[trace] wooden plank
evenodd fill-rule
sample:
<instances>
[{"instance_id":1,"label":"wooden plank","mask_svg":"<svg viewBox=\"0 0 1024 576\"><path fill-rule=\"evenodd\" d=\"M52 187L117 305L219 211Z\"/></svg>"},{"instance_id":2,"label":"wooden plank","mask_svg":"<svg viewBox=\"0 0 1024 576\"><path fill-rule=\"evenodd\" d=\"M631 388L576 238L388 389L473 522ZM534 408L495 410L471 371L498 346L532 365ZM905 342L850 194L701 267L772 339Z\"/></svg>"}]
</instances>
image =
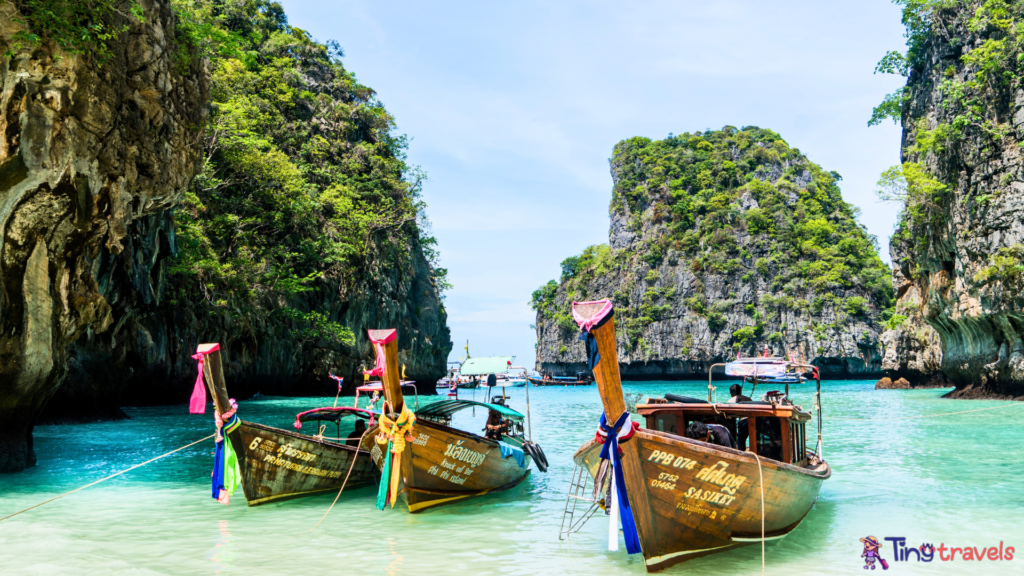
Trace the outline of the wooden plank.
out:
<instances>
[{"instance_id":1,"label":"wooden plank","mask_svg":"<svg viewBox=\"0 0 1024 576\"><path fill-rule=\"evenodd\" d=\"M782 462L791 463L793 454L792 445L792 432L791 428L792 424L786 419L781 419L782 447L783 447Z\"/></svg>"},{"instance_id":2,"label":"wooden plank","mask_svg":"<svg viewBox=\"0 0 1024 576\"><path fill-rule=\"evenodd\" d=\"M615 338L615 326L614 317L610 317L602 326L592 329L592 333L597 341L600 354L600 359L594 370L595 379L598 385L598 389L604 406L606 418L609 424L614 423L626 410L624 396L622 389L617 358L617 344Z\"/></svg>"},{"instance_id":3,"label":"wooden plank","mask_svg":"<svg viewBox=\"0 0 1024 576\"><path fill-rule=\"evenodd\" d=\"M756 421L756 417L750 416L752 417L748 417L748 447L747 451L757 454L757 440Z\"/></svg>"}]
</instances>

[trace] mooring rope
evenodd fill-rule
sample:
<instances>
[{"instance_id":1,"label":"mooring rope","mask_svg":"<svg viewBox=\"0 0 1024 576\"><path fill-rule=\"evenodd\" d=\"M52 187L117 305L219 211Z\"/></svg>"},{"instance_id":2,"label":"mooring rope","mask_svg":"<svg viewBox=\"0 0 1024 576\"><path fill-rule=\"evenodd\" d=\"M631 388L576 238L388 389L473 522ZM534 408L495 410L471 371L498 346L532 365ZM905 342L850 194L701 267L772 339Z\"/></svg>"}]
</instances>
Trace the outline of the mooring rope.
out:
<instances>
[{"instance_id":1,"label":"mooring rope","mask_svg":"<svg viewBox=\"0 0 1024 576\"><path fill-rule=\"evenodd\" d=\"M350 464L350 468L337 495L329 508L322 517L310 531L310 532L314 531L327 516L333 508L345 487L353 469L355 463L358 459L359 452L359 448L369 429L366 430L360 438L360 442L352 458L352 463ZM383 483L386 480L382 479Z\"/></svg>"},{"instance_id":2,"label":"mooring rope","mask_svg":"<svg viewBox=\"0 0 1024 576\"><path fill-rule=\"evenodd\" d=\"M5 520L63 497L113 478L150 463L205 441L214 437L216 435L212 434L211 435L166 453L101 479L75 489L25 509L1 518L0 521Z\"/></svg>"},{"instance_id":3,"label":"mooring rope","mask_svg":"<svg viewBox=\"0 0 1024 576\"><path fill-rule=\"evenodd\" d=\"M764 496L763 475L759 456L755 452L752 453L756 460L758 465L759 471L761 506L761 541L762 563L762 576L765 571L765 511Z\"/></svg>"},{"instance_id":4,"label":"mooring rope","mask_svg":"<svg viewBox=\"0 0 1024 576\"><path fill-rule=\"evenodd\" d=\"M905 420L914 419L933 418L961 414L991 410L1014 406L1024 406L1024 402L1014 402L1014 403L998 406L938 414L934 414L913 416L891 417L865 418L844 418L832 416L829 419L837 420L860 421L869 421L874 420L878 421L893 420Z\"/></svg>"}]
</instances>

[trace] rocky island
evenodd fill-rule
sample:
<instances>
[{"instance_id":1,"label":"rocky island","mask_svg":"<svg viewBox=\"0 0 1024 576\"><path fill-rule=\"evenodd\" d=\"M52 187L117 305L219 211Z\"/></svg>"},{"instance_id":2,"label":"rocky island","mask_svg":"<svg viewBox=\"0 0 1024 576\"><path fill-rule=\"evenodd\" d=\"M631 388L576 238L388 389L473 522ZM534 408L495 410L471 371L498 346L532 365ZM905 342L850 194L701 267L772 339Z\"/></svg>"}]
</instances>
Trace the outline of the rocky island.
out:
<instances>
[{"instance_id":1,"label":"rocky island","mask_svg":"<svg viewBox=\"0 0 1024 576\"><path fill-rule=\"evenodd\" d=\"M613 184L610 206L609 244L592 246L562 262L562 275L533 293L532 304L537 313L537 370L558 375L586 369L584 348L570 314L571 302L613 297L616 307L620 366L624 379L706 378L709 365L743 354L760 354L764 348L820 366L827 377L876 377L882 373L881 333L892 307L893 293L889 272L878 257L876 242L855 220L856 210L842 199L839 174L820 168L770 129L726 127L720 130L673 135L658 141L637 137L616 144L610 162Z\"/></svg>"}]
</instances>

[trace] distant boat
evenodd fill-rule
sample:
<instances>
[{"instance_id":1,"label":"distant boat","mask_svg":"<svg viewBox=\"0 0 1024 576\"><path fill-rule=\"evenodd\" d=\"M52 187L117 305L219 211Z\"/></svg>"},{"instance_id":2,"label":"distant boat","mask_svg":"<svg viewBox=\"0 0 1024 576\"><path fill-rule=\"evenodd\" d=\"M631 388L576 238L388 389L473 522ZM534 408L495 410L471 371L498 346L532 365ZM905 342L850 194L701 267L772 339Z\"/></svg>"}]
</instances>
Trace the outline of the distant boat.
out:
<instances>
[{"instance_id":1,"label":"distant boat","mask_svg":"<svg viewBox=\"0 0 1024 576\"><path fill-rule=\"evenodd\" d=\"M823 482L833 473L821 455L821 415L819 407L817 452L806 448L806 425L813 416L787 399L789 394L772 393L770 402L716 403L709 377L708 401L685 397L651 398L635 408L647 424L645 429L630 420L621 385L618 365L612 303L604 301L573 304L573 315L596 344L599 357L591 361L604 409L604 438L618 438L607 452L613 466L601 458L603 444L592 438L577 451L573 460L595 479L595 494L603 495L614 477L612 507L619 506L629 553L642 553L648 571L657 571L682 561L743 545L780 538L792 532L811 511ZM743 358L725 365L727 375L758 379L781 376L796 370L813 372L820 398L820 379L817 367L796 365L783 359ZM724 426L736 437L749 436L750 446L745 452L741 442L737 449L683 436L684 432L693 421ZM614 428L617 422L621 426L632 425L632 430ZM736 425L745 418L746 431ZM614 527L619 520L612 511ZM619 532L614 530L616 546Z\"/></svg>"},{"instance_id":2,"label":"distant boat","mask_svg":"<svg viewBox=\"0 0 1024 576\"><path fill-rule=\"evenodd\" d=\"M213 398L215 407L219 414L230 414L225 428L241 472L241 487L249 506L273 501L340 489L351 468L346 488L354 488L375 484L378 475L368 452L346 444L347 439L338 437L341 420L362 418L372 426L376 423L372 412L351 407L322 407L297 414L295 426L298 430L304 422L317 425L317 431L331 423L336 424L335 437L330 438L319 435L309 435L241 420L231 407L223 375L219 344L200 344L196 352L204 355L203 379Z\"/></svg>"},{"instance_id":3,"label":"distant boat","mask_svg":"<svg viewBox=\"0 0 1024 576\"><path fill-rule=\"evenodd\" d=\"M501 404L456 400L440 400L415 411L415 420L409 431L399 432L403 449L394 457L375 437L381 432L380 425L370 429L361 446L370 451L372 460L382 473L396 466L399 472L394 473L394 492L388 484L381 485L378 495L378 508L389 502L393 505L400 499L405 501L409 512L418 512L430 507L512 488L522 482L530 473L529 466L532 460L542 471L547 469L541 448L528 440L524 425L524 415ZM392 422L410 421L402 392L396 378L397 364L396 330L369 330L370 340L383 351L383 377L387 416ZM501 419L505 430L499 433L500 441L450 426L455 412L474 407L489 410L490 416ZM390 482L386 474L381 483Z\"/></svg>"},{"instance_id":4,"label":"distant boat","mask_svg":"<svg viewBox=\"0 0 1024 576\"><path fill-rule=\"evenodd\" d=\"M577 377L557 377L543 378L527 377L528 381L535 386L586 386L594 384L593 380Z\"/></svg>"}]
</instances>

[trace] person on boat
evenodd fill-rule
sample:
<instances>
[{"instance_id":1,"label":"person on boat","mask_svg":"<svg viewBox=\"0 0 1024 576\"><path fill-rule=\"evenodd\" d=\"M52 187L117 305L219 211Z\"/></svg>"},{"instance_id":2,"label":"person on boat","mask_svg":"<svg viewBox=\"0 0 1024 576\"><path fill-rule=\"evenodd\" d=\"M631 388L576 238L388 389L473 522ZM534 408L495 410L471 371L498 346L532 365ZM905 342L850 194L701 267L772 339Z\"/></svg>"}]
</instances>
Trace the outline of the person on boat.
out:
<instances>
[{"instance_id":1,"label":"person on boat","mask_svg":"<svg viewBox=\"0 0 1024 576\"><path fill-rule=\"evenodd\" d=\"M732 448L736 447L729 431L726 427L716 424L707 424L698 421L694 421L686 428L685 437L721 446Z\"/></svg>"},{"instance_id":2,"label":"person on boat","mask_svg":"<svg viewBox=\"0 0 1024 576\"><path fill-rule=\"evenodd\" d=\"M726 403L735 403L747 401L752 401L749 397L742 395L742 384L734 384L730 386L730 398Z\"/></svg>"},{"instance_id":3,"label":"person on boat","mask_svg":"<svg viewBox=\"0 0 1024 576\"><path fill-rule=\"evenodd\" d=\"M356 420L355 427L349 438L346 441L346 445L352 447L358 447L361 439L367 428L366 422L360 418Z\"/></svg>"},{"instance_id":4,"label":"person on boat","mask_svg":"<svg viewBox=\"0 0 1024 576\"><path fill-rule=\"evenodd\" d=\"M502 417L498 411L490 410L487 422L485 426L485 437L492 440L501 441L503 433L507 433L508 429L508 421ZM493 404L504 405L504 403L499 396L492 401Z\"/></svg>"}]
</instances>

